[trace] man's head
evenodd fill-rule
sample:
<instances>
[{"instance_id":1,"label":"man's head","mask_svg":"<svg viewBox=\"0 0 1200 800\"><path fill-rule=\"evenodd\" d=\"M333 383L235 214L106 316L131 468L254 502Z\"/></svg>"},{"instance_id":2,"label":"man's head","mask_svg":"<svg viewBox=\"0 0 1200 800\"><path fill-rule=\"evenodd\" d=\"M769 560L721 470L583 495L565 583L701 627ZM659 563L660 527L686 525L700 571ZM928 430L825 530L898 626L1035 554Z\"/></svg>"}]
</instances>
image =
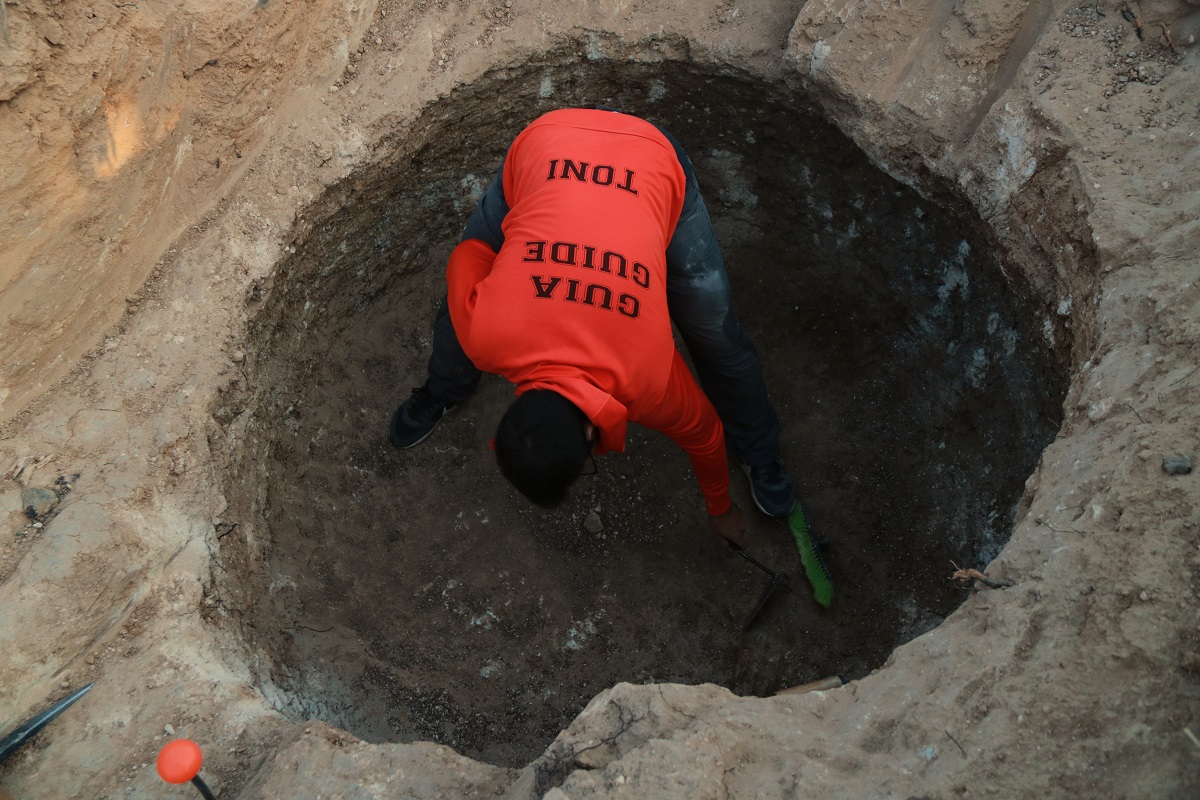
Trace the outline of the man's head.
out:
<instances>
[{"instance_id":1,"label":"man's head","mask_svg":"<svg viewBox=\"0 0 1200 800\"><path fill-rule=\"evenodd\" d=\"M580 474L591 449L591 428L589 420L574 404L555 392L535 389L520 395L510 406L499 423L495 443L495 452L500 469L507 479L532 502L546 508L556 507L565 499L568 489Z\"/></svg>"}]
</instances>

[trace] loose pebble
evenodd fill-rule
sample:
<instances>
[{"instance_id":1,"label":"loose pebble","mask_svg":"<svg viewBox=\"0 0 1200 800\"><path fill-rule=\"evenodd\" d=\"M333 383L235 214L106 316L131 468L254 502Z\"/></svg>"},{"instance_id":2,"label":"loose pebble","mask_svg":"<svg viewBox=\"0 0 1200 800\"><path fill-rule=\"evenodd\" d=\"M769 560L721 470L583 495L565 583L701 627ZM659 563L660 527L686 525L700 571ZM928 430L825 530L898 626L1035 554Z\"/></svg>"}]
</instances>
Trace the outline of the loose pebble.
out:
<instances>
[{"instance_id":1,"label":"loose pebble","mask_svg":"<svg viewBox=\"0 0 1200 800\"><path fill-rule=\"evenodd\" d=\"M49 489L38 487L27 487L21 491L21 504L28 518L33 519L46 515L58 504L59 500L55 492Z\"/></svg>"},{"instance_id":2,"label":"loose pebble","mask_svg":"<svg viewBox=\"0 0 1200 800\"><path fill-rule=\"evenodd\" d=\"M1186 455L1175 457L1167 457L1162 460L1162 468L1165 473L1169 475L1185 475L1191 473L1193 467L1191 458Z\"/></svg>"}]
</instances>

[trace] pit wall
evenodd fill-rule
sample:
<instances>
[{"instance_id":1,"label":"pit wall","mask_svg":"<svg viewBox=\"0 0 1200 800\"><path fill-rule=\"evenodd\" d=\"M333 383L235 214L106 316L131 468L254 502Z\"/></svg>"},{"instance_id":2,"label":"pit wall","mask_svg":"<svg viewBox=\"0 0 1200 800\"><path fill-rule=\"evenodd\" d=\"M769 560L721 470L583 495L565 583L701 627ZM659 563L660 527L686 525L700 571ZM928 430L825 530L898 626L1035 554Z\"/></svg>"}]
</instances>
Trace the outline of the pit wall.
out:
<instances>
[{"instance_id":1,"label":"pit wall","mask_svg":"<svg viewBox=\"0 0 1200 800\"><path fill-rule=\"evenodd\" d=\"M137 311L137 294L170 244L205 217L245 174L271 136L277 119L295 111L285 108L296 85L333 82L348 60L350 40L360 38L374 8L343 6L323 0L265 3L218 0L88 4L32 0L6 4L7 37L0 41L0 146L0 254L0 424L12 417L64 378L105 332L116 332L126 311Z\"/></svg>"},{"instance_id":2,"label":"pit wall","mask_svg":"<svg viewBox=\"0 0 1200 800\"><path fill-rule=\"evenodd\" d=\"M237 112L247 138L237 176L201 177L233 138L197 133L184 148L168 134L88 194L57 177L81 172L61 125L46 126L46 157L4 163L6 219L40 216L4 261L5 364L42 365L6 374L6 423L0 460L54 454L32 483L59 472L79 476L40 534L5 544L9 576L0 593L9 622L0 628L0 718L16 723L51 698L91 680L96 686L40 743L3 765L0 781L22 797L163 796L150 764L166 736L188 735L208 744L204 775L223 795L252 797L393 796L438 790L457 796L812 796L1183 796L1200 778L1187 729L1197 731L1195 608L1200 526L1195 475L1165 476L1158 463L1167 454L1200 450L1195 425L1200 319L1194 240L1200 190L1180 165L1196 162L1193 59L1105 98L1107 46L1064 22L1075 8L1057 4L949 8L949 4L789 3L744 13L731 4L643 4L636 12L581 2L525 9L519 3L447 6L267 4L274 31L325 45L270 54L280 61L261 103L238 91L191 99L193 115ZM1063 432L1029 481L1012 542L987 570L1018 585L972 598L938 629L899 649L886 669L843 689L796 697L740 700L715 687L619 686L601 694L540 760L517 773L470 762L434 745L364 745L317 724L301 729L279 720L252 687L244 651L208 618L222 616L211 552L225 512L205 423L216 393L240 372L248 300L269 289L298 219L323 188L364 167L434 99L504 64L517 64L571 42L584 58L665 59L729 66L795 85L892 174L931 195L956 194L975 206L1022 271L1013 283L1045 302L1047 339L1071 351L1074 372ZM11 29L37 56L24 87L0 108L7 121L40 95L46 108L80 108L67 80L78 69L26 31L22 14L47 20L67 9L34 2L7 6ZM243 31L241 6L190 6L195 30ZM180 204L149 212L134 177L168 177ZM124 69L133 33L100 48L100 62ZM118 264L97 245L96 225L126 243ZM30 323L30 298L57 295L62 307ZM176 47L147 34L139 43L161 63ZM178 60L165 83L187 89L217 64L184 78ZM52 267L45 250L49 241L73 259ZM102 265L85 283L70 270L81 262ZM81 76L79 90L100 97L104 83ZM1096 112L1101 102L1123 114L1121 127ZM1046 88L1041 74L1051 57L1059 78ZM100 216L72 215L72 199ZM3 493L10 526L13 483ZM185 17L163 13L163 31ZM123 287L141 287L131 309ZM77 363L77 375L49 391Z\"/></svg>"}]
</instances>

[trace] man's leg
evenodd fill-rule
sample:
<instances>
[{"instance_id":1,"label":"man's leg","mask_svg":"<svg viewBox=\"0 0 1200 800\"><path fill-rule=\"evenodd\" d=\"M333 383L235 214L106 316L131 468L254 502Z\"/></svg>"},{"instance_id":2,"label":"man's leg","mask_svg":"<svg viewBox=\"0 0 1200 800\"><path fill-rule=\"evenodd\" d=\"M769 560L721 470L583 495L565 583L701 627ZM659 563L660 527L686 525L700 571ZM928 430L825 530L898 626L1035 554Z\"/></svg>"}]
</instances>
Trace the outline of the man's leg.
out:
<instances>
[{"instance_id":1,"label":"man's leg","mask_svg":"<svg viewBox=\"0 0 1200 800\"><path fill-rule=\"evenodd\" d=\"M433 348L428 364L429 377L425 386L436 398L453 405L463 401L474 391L481 377L481 372L474 365L462 349L452 325L447 302L443 299L436 315L433 330Z\"/></svg>"},{"instance_id":2,"label":"man's leg","mask_svg":"<svg viewBox=\"0 0 1200 800\"><path fill-rule=\"evenodd\" d=\"M667 286L670 314L691 355L702 387L722 419L731 448L748 469L756 505L765 513L775 516L788 515L795 503L794 487L780 459L780 422L768 398L762 367L756 348L733 310L727 274L713 228L689 158L675 139L667 134L674 146L687 179L687 190L680 219L667 250L668 273Z\"/></svg>"},{"instance_id":3,"label":"man's leg","mask_svg":"<svg viewBox=\"0 0 1200 800\"><path fill-rule=\"evenodd\" d=\"M433 349L428 364L429 376L424 386L414 390L412 396L393 413L388 437L396 447L403 449L415 446L428 437L441 419L472 393L480 380L481 374L462 349L452 325L447 304L444 299L435 318L433 329ZM503 243L501 223L508 210L502 191L502 173L498 173L477 205L460 239L479 238L497 251Z\"/></svg>"},{"instance_id":4,"label":"man's leg","mask_svg":"<svg viewBox=\"0 0 1200 800\"><path fill-rule=\"evenodd\" d=\"M389 439L396 448L406 449L417 445L430 435L444 416L470 395L480 380L481 374L463 351L451 324L447 303L443 300L436 317L433 329L433 351L428 363L429 377L424 385L414 390L411 395L393 414L389 429Z\"/></svg>"}]
</instances>

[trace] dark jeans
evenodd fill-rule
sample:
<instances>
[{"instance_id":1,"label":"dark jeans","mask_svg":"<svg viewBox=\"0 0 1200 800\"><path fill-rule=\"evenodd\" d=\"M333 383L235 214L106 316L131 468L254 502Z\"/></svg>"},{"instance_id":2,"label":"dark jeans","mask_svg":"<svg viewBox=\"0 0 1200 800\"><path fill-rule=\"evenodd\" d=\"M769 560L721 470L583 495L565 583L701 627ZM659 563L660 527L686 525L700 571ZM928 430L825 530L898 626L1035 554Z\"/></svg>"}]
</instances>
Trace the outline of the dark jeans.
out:
<instances>
[{"instance_id":1,"label":"dark jeans","mask_svg":"<svg viewBox=\"0 0 1200 800\"><path fill-rule=\"evenodd\" d=\"M727 440L738 459L755 466L768 463L779 456L780 422L768 399L761 364L754 345L733 310L728 279L717 240L690 161L684 150L670 134L663 131L674 147L686 177L686 193L681 215L667 250L667 296L670 315L689 352L702 387L724 424ZM471 394L482 374L460 348L445 301L436 315L428 387L435 396L457 403ZM502 191L502 166L468 221L461 239L478 238L498 252L504 240L501 223L509 209Z\"/></svg>"}]
</instances>

